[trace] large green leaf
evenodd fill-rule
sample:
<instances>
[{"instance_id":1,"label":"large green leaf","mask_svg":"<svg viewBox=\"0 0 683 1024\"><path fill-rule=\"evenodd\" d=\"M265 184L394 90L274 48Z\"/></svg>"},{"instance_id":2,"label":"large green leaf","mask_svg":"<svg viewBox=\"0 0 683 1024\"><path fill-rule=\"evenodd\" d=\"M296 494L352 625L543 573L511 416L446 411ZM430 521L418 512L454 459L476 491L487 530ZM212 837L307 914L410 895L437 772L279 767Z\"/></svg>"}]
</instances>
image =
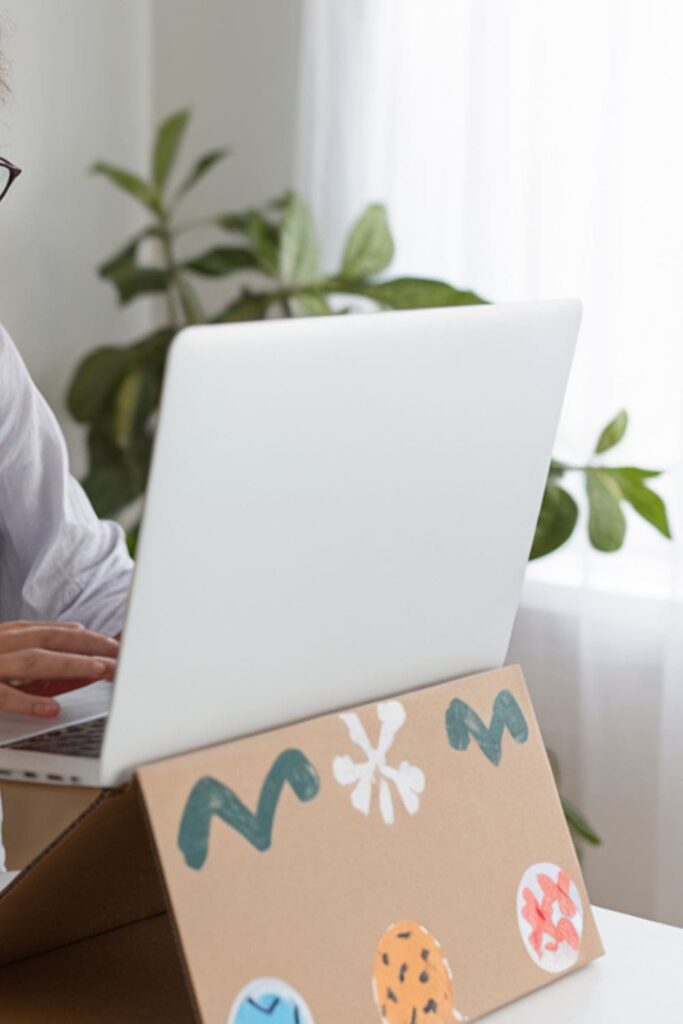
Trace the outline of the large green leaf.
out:
<instances>
[{"instance_id":1,"label":"large green leaf","mask_svg":"<svg viewBox=\"0 0 683 1024\"><path fill-rule=\"evenodd\" d=\"M284 212L280 233L278 261L278 273L283 282L291 284L309 284L318 280L320 275L319 265L318 248L313 217L309 207L297 196L292 194L288 199Z\"/></svg>"},{"instance_id":2,"label":"large green leaf","mask_svg":"<svg viewBox=\"0 0 683 1024\"><path fill-rule=\"evenodd\" d=\"M138 432L132 439L124 455L124 459L129 471L131 482L139 494L143 494L146 489L149 473L153 448L153 439L149 432Z\"/></svg>"},{"instance_id":3,"label":"large green leaf","mask_svg":"<svg viewBox=\"0 0 683 1024\"><path fill-rule=\"evenodd\" d=\"M257 263L253 253L247 249L236 247L215 247L201 255L183 263L183 268L196 274L213 277L226 275L236 271L256 267Z\"/></svg>"},{"instance_id":4,"label":"large green leaf","mask_svg":"<svg viewBox=\"0 0 683 1024\"><path fill-rule=\"evenodd\" d=\"M143 203L148 208L158 215L160 210L159 197L155 188L133 173L104 162L99 162L92 166L92 173L103 175L120 188Z\"/></svg>"},{"instance_id":5,"label":"large green leaf","mask_svg":"<svg viewBox=\"0 0 683 1024\"><path fill-rule=\"evenodd\" d=\"M379 273L388 266L394 256L394 245L388 223L385 207L380 204L374 204L369 206L353 226L347 240L343 257L341 276L349 279L369 277Z\"/></svg>"},{"instance_id":6,"label":"large green leaf","mask_svg":"<svg viewBox=\"0 0 683 1024\"><path fill-rule=\"evenodd\" d=\"M256 211L248 211L241 213L234 213L224 214L216 217L214 223L225 230L231 232L235 232L246 233L249 214Z\"/></svg>"},{"instance_id":7,"label":"large green leaf","mask_svg":"<svg viewBox=\"0 0 683 1024\"><path fill-rule=\"evenodd\" d=\"M87 442L88 452L91 466L120 460L121 453L113 438L112 417L102 417L88 429Z\"/></svg>"},{"instance_id":8,"label":"large green leaf","mask_svg":"<svg viewBox=\"0 0 683 1024\"><path fill-rule=\"evenodd\" d=\"M272 301L272 296L265 294L258 295L247 292L243 292L240 296L212 318L212 322L252 321L263 319Z\"/></svg>"},{"instance_id":9,"label":"large green leaf","mask_svg":"<svg viewBox=\"0 0 683 1024\"><path fill-rule=\"evenodd\" d=\"M224 147L207 153L198 159L187 176L180 185L176 193L177 198L182 197L196 185L215 165L228 156L230 151Z\"/></svg>"},{"instance_id":10,"label":"large green leaf","mask_svg":"<svg viewBox=\"0 0 683 1024\"><path fill-rule=\"evenodd\" d=\"M109 518L115 515L142 493L133 480L133 475L122 458L119 462L99 463L90 470L83 481L84 488L98 516L105 518Z\"/></svg>"},{"instance_id":11,"label":"large green leaf","mask_svg":"<svg viewBox=\"0 0 683 1024\"><path fill-rule=\"evenodd\" d=\"M162 193L174 163L191 114L187 109L173 114L163 121L158 130L155 143L152 167L152 177L158 195Z\"/></svg>"},{"instance_id":12,"label":"large green leaf","mask_svg":"<svg viewBox=\"0 0 683 1024\"><path fill-rule=\"evenodd\" d=\"M148 237L161 237L161 228L155 224L150 224L141 230L128 242L97 268L98 275L105 279L114 279L121 269L128 268L135 265L140 245Z\"/></svg>"},{"instance_id":13,"label":"large green leaf","mask_svg":"<svg viewBox=\"0 0 683 1024\"><path fill-rule=\"evenodd\" d=\"M661 476L663 471L631 466L621 466L619 467L603 467L608 473L616 477L620 480L635 484Z\"/></svg>"},{"instance_id":14,"label":"large green leaf","mask_svg":"<svg viewBox=\"0 0 683 1024\"><path fill-rule=\"evenodd\" d=\"M119 272L113 282L117 289L120 302L126 304L135 298L145 294L152 294L165 291L168 287L170 276L166 269L150 267L144 267L135 265Z\"/></svg>"},{"instance_id":15,"label":"large green leaf","mask_svg":"<svg viewBox=\"0 0 683 1024\"><path fill-rule=\"evenodd\" d=\"M586 486L589 505L589 537L592 544L596 549L605 552L617 551L623 544L626 528L625 518L619 503L621 495L619 488L603 469L587 469L586 474Z\"/></svg>"},{"instance_id":16,"label":"large green leaf","mask_svg":"<svg viewBox=\"0 0 683 1024\"><path fill-rule=\"evenodd\" d=\"M148 379L140 389L131 386L127 400L134 411L131 415L131 427L127 434L125 451L120 447L115 435L122 427L121 421L117 422L116 409L109 415L101 417L88 432L89 471L83 483L99 515L109 517L117 514L145 491L150 467L153 441L149 427L143 429L148 413L158 405L161 375L145 371ZM134 350L137 356L140 350L136 345Z\"/></svg>"},{"instance_id":17,"label":"large green leaf","mask_svg":"<svg viewBox=\"0 0 683 1024\"><path fill-rule=\"evenodd\" d=\"M549 474L557 479L561 478L567 471L569 467L563 462L554 458L551 461Z\"/></svg>"},{"instance_id":18,"label":"large green leaf","mask_svg":"<svg viewBox=\"0 0 683 1024\"><path fill-rule=\"evenodd\" d=\"M115 346L105 346L92 352L82 360L76 371L69 389L67 401L70 413L79 422L93 422L103 411L125 375L128 366L126 349Z\"/></svg>"},{"instance_id":19,"label":"large green leaf","mask_svg":"<svg viewBox=\"0 0 683 1024\"><path fill-rule=\"evenodd\" d=\"M567 541L574 531L578 516L578 507L573 497L550 476L547 482L529 559L537 559L554 551Z\"/></svg>"},{"instance_id":20,"label":"large green leaf","mask_svg":"<svg viewBox=\"0 0 683 1024\"><path fill-rule=\"evenodd\" d=\"M68 408L76 420L94 425L91 453L95 460L110 461L111 451L117 447L116 436L122 437L123 425L116 425L115 406L131 400L118 398L122 382L138 371L144 371L148 400L152 409L158 402L167 351L174 336L174 330L164 327L128 346L108 346L95 350L82 361L75 374L68 393ZM130 382L128 388L134 387Z\"/></svg>"},{"instance_id":21,"label":"large green leaf","mask_svg":"<svg viewBox=\"0 0 683 1024\"><path fill-rule=\"evenodd\" d=\"M435 280L419 278L400 278L394 280L373 284L342 280L333 282L330 290L336 290L343 293L363 295L386 307L397 309L406 309L430 307L458 306L476 304L480 304L485 301L472 292L458 290L447 283Z\"/></svg>"},{"instance_id":22,"label":"large green leaf","mask_svg":"<svg viewBox=\"0 0 683 1024\"><path fill-rule=\"evenodd\" d=\"M633 508L640 515L668 539L672 536L665 505L661 497L644 484L643 479L657 475L655 471L645 471L632 467L623 467L604 469L605 473L616 482L623 497Z\"/></svg>"},{"instance_id":23,"label":"large green leaf","mask_svg":"<svg viewBox=\"0 0 683 1024\"><path fill-rule=\"evenodd\" d=\"M143 365L150 372L156 373L160 380L163 375L167 354L171 343L176 333L175 329L171 327L164 327L153 332L133 344L130 349L130 358L133 365Z\"/></svg>"},{"instance_id":24,"label":"large green leaf","mask_svg":"<svg viewBox=\"0 0 683 1024\"><path fill-rule=\"evenodd\" d=\"M104 517L111 517L129 504L142 493L141 475L109 437L108 433L100 425L90 430L88 438L90 469L83 483L85 489L98 515Z\"/></svg>"},{"instance_id":25,"label":"large green leaf","mask_svg":"<svg viewBox=\"0 0 683 1024\"><path fill-rule=\"evenodd\" d=\"M628 415L626 410L621 410L617 415L603 430L596 445L595 453L600 454L612 448L621 441L626 431L628 423Z\"/></svg>"},{"instance_id":26,"label":"large green leaf","mask_svg":"<svg viewBox=\"0 0 683 1024\"><path fill-rule=\"evenodd\" d=\"M159 229L153 225L147 227L140 232L126 245L98 268L99 275L110 282L116 289L120 303L125 304L140 294L163 292L169 284L169 273L165 268L141 266L137 261L139 247L144 238L158 235Z\"/></svg>"}]
</instances>

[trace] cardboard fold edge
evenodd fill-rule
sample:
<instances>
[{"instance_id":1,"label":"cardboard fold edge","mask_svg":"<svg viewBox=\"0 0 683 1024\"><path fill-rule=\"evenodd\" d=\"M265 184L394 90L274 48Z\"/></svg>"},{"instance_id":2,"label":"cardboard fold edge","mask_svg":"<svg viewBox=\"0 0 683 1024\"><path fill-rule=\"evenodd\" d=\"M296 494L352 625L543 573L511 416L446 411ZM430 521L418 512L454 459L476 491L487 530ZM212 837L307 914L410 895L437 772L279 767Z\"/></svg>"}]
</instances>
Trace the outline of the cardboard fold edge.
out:
<instances>
[{"instance_id":1,"label":"cardboard fold edge","mask_svg":"<svg viewBox=\"0 0 683 1024\"><path fill-rule=\"evenodd\" d=\"M118 790L105 791L0 894L0 968L168 911L166 895L152 850L142 801L136 784ZM40 917L40 927L36 928L36 908L50 910Z\"/></svg>"},{"instance_id":2,"label":"cardboard fold edge","mask_svg":"<svg viewBox=\"0 0 683 1024\"><path fill-rule=\"evenodd\" d=\"M101 787L89 787L66 785L2 778L0 782L0 795L3 811L2 835L6 854L7 869L13 871L21 870L37 858L40 853L90 806L101 792Z\"/></svg>"},{"instance_id":3,"label":"cardboard fold edge","mask_svg":"<svg viewBox=\"0 0 683 1024\"><path fill-rule=\"evenodd\" d=\"M177 954L186 991L191 1005L195 1020L199 1023L202 1019L198 996L185 953L181 930L175 916L169 883L162 862L149 814L144 790L136 776L135 783L142 811L142 816L147 833L160 885L163 891L167 909L168 922L170 935Z\"/></svg>"},{"instance_id":4,"label":"cardboard fold edge","mask_svg":"<svg viewBox=\"0 0 683 1024\"><path fill-rule=\"evenodd\" d=\"M17 875L11 882L0 891L0 914L1 912L2 902L15 888L23 883L27 877L51 852L72 831L77 828L82 821L95 811L98 805L110 795L110 791L101 790L89 805L66 827L43 848Z\"/></svg>"}]
</instances>

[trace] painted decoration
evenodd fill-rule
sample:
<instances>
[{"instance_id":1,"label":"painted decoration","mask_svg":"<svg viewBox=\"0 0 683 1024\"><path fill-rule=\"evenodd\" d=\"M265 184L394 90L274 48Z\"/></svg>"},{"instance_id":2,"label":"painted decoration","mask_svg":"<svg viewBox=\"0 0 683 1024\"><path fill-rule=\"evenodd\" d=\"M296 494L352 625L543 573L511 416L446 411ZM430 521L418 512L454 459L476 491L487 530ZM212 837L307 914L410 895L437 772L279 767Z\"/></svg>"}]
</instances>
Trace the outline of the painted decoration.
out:
<instances>
[{"instance_id":1,"label":"painted decoration","mask_svg":"<svg viewBox=\"0 0 683 1024\"><path fill-rule=\"evenodd\" d=\"M437 940L423 927L415 922L400 921L389 928L380 941L376 954L373 981L373 996L384 1024L453 1024L453 1020L460 1021L468 1020L455 1008L452 971Z\"/></svg>"},{"instance_id":2,"label":"painted decoration","mask_svg":"<svg viewBox=\"0 0 683 1024\"><path fill-rule=\"evenodd\" d=\"M251 812L232 790L214 778L207 776L200 779L194 786L186 803L179 830L178 845L188 866L199 871L205 864L208 855L210 828L213 817L218 817L238 832L260 852L267 851L271 845L275 814L284 784L289 784L299 800L306 803L318 795L320 783L316 770L301 751L294 749L282 752L276 759L268 773L262 787L256 812Z\"/></svg>"},{"instance_id":3,"label":"painted decoration","mask_svg":"<svg viewBox=\"0 0 683 1024\"><path fill-rule=\"evenodd\" d=\"M259 978L248 984L238 996L233 1005L227 1024L315 1024L313 1016L303 998L288 984L278 979L268 978Z\"/></svg>"},{"instance_id":4,"label":"painted decoration","mask_svg":"<svg viewBox=\"0 0 683 1024\"><path fill-rule=\"evenodd\" d=\"M517 914L520 933L528 954L539 967L550 973L558 973L571 967L578 959L583 928L583 911L580 894L575 883L566 871L553 863L538 863L527 869L522 877L517 894Z\"/></svg>"},{"instance_id":5,"label":"painted decoration","mask_svg":"<svg viewBox=\"0 0 683 1024\"><path fill-rule=\"evenodd\" d=\"M495 698L490 725L487 727L479 716L467 703L457 698L452 701L446 712L446 729L449 742L454 749L462 751L467 750L471 738L475 740L481 751L492 764L499 765L502 755L502 741L505 728L517 743L526 743L529 734L528 726L524 715L515 697L508 689L500 691Z\"/></svg>"},{"instance_id":6,"label":"painted decoration","mask_svg":"<svg viewBox=\"0 0 683 1024\"><path fill-rule=\"evenodd\" d=\"M377 715L380 725L377 744L373 746L357 713L344 713L339 716L346 726L350 740L363 752L366 760L358 762L348 755L340 755L333 760L333 774L336 781L342 786L352 786L351 801L353 807L366 816L370 815L374 788L378 790L378 806L383 821L390 826L395 820L394 801L392 791L396 793L408 814L415 815L419 809L421 795L425 787L425 776L423 770L405 761L394 767L387 762L387 756L399 731L406 721L406 712L400 701L390 700L377 705Z\"/></svg>"}]
</instances>

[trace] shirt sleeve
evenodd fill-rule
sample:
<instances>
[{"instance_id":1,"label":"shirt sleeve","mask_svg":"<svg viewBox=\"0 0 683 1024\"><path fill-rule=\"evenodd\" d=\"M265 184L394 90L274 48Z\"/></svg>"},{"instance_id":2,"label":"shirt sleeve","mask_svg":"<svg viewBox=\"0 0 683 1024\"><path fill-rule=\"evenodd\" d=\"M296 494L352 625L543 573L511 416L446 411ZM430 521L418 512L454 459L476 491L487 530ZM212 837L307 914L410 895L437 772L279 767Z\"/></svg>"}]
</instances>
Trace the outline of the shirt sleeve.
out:
<instances>
[{"instance_id":1,"label":"shirt sleeve","mask_svg":"<svg viewBox=\"0 0 683 1024\"><path fill-rule=\"evenodd\" d=\"M70 475L65 440L55 417L32 380L8 333L0 326L0 619L36 619L77 621L92 629L114 636L121 631L133 567L120 525L98 518L80 484Z\"/></svg>"}]
</instances>

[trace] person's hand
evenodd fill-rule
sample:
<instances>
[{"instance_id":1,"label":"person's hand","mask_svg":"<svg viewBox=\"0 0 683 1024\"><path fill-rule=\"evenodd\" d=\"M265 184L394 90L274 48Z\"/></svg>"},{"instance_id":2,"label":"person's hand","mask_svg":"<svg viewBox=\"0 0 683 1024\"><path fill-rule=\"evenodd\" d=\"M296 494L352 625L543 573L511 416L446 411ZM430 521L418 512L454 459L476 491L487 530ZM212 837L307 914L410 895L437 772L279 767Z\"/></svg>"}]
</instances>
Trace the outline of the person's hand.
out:
<instances>
[{"instance_id":1,"label":"person's hand","mask_svg":"<svg viewBox=\"0 0 683 1024\"><path fill-rule=\"evenodd\" d=\"M22 714L43 718L55 718L60 712L59 702L39 694L46 691L45 686L68 681L68 688L89 683L102 678L113 679L119 647L118 641L86 629L78 623L13 621L0 624L0 711Z\"/></svg>"}]
</instances>

